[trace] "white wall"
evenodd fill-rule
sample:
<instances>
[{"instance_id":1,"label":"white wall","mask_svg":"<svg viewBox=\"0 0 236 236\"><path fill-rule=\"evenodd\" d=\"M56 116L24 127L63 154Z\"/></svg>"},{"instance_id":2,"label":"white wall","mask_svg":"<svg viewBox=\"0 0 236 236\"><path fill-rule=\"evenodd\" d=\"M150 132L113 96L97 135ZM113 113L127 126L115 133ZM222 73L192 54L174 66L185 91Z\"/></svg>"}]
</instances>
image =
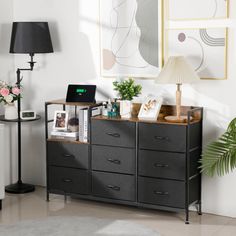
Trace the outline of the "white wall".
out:
<instances>
[{"instance_id":1,"label":"white wall","mask_svg":"<svg viewBox=\"0 0 236 236\"><path fill-rule=\"evenodd\" d=\"M0 0L0 80L8 81L9 83L12 79L14 80L15 73L14 70L14 56L9 54L10 39L11 27L11 23L13 19L13 0ZM2 154L2 157L4 157L5 170L5 184L8 184L16 175L16 162L14 156L14 149L12 149L16 144L14 139L11 143L11 137L15 135L16 129L15 124L5 126L5 141L4 139L6 145L1 146L5 150L1 150ZM2 115L4 108L3 110L3 105L0 105L0 112Z\"/></svg>"},{"instance_id":2,"label":"white wall","mask_svg":"<svg viewBox=\"0 0 236 236\"><path fill-rule=\"evenodd\" d=\"M11 69L13 69L13 55L12 57L9 53L10 40L11 24L13 17L13 1L11 0L0 0L0 80L9 80L10 76Z\"/></svg>"},{"instance_id":3,"label":"white wall","mask_svg":"<svg viewBox=\"0 0 236 236\"><path fill-rule=\"evenodd\" d=\"M111 97L114 95L112 89L112 79L100 78L99 73L99 33L98 22L99 4L98 0L14 0L14 21L27 20L45 20L50 22L50 26L55 53L46 55L36 55L35 59L37 62L35 71L28 73L24 73L24 78L23 82L24 88L24 100L23 108L33 108L39 113L43 115L44 109L44 101L52 99L65 97L66 89L68 83L96 83L98 86L98 99ZM229 34L229 67L228 80L224 81L207 81L203 80L194 85L183 86L183 104L204 106L205 111L204 124L204 144L217 137L224 131L230 120L236 116L235 95L236 79L236 52L234 43L236 34L235 28L236 6L232 0L231 9L231 26ZM39 122L28 125L24 128L23 159L24 163L23 176L25 181L37 184L45 185L45 160L44 119ZM207 212L236 217L236 207L235 203L236 195L236 190L235 186L236 178L236 172L221 178L213 178L203 177L203 210ZM138 80L143 86L143 96L151 92L164 95L166 103L174 104L175 86L161 85L155 85L151 80ZM27 56L20 55L15 57L15 66L26 66Z\"/></svg>"}]
</instances>

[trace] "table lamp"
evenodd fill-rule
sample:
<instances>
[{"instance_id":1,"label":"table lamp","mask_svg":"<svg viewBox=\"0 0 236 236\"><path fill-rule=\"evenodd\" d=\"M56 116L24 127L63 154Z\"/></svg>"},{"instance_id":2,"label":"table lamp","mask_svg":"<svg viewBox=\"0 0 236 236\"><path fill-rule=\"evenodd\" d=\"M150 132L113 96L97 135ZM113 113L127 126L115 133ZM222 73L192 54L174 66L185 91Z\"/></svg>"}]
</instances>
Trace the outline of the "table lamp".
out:
<instances>
[{"instance_id":1,"label":"table lamp","mask_svg":"<svg viewBox=\"0 0 236 236\"><path fill-rule=\"evenodd\" d=\"M13 22L12 29L10 48L10 53L25 54L29 54L30 58L29 64L29 68L18 68L16 72L17 74L17 85L20 89L22 79L20 75L21 71L33 71L34 65L36 62L33 61L34 53L52 53L53 49L49 29L47 22ZM6 186L5 191L11 193L25 193L34 191L34 186L30 184L26 184L22 182L21 175L21 121L20 117L21 107L21 101L20 96L17 101L18 109L18 117L17 121L18 125L18 179L17 183Z\"/></svg>"},{"instance_id":2,"label":"table lamp","mask_svg":"<svg viewBox=\"0 0 236 236\"><path fill-rule=\"evenodd\" d=\"M165 119L169 122L179 122L177 123L185 122L187 118L187 116L182 116L181 113L181 85L184 83L190 83L196 81L200 79L199 77L194 70L186 60L183 56L174 56L170 57L157 78L156 78L155 82L158 83L175 84L177 85L176 98L176 115L174 116L166 116Z\"/></svg>"}]
</instances>

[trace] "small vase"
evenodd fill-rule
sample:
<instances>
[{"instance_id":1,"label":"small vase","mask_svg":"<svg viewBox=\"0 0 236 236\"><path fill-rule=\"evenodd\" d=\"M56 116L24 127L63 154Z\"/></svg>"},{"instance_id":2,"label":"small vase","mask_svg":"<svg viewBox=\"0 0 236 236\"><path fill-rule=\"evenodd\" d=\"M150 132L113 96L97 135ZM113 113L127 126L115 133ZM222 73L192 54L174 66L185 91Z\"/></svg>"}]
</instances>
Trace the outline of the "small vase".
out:
<instances>
[{"instance_id":1,"label":"small vase","mask_svg":"<svg viewBox=\"0 0 236 236\"><path fill-rule=\"evenodd\" d=\"M131 118L132 106L132 101L128 100L121 100L120 103L120 114L121 118Z\"/></svg>"},{"instance_id":2,"label":"small vase","mask_svg":"<svg viewBox=\"0 0 236 236\"><path fill-rule=\"evenodd\" d=\"M5 107L5 119L11 120L19 118L18 117L18 115L16 107L14 103L8 103L10 104L6 104Z\"/></svg>"}]
</instances>

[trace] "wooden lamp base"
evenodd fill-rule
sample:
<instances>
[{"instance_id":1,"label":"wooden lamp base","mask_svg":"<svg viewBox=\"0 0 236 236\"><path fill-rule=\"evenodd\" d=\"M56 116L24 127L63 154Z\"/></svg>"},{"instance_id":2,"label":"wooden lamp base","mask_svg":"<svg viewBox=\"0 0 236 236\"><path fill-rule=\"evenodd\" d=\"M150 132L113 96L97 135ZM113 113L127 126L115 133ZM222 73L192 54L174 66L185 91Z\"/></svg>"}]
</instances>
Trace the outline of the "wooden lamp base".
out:
<instances>
[{"instance_id":1,"label":"wooden lamp base","mask_svg":"<svg viewBox=\"0 0 236 236\"><path fill-rule=\"evenodd\" d=\"M188 117L187 116L183 116L179 115L181 114L181 95L182 95L181 91L180 87L181 89L181 84L177 84L176 99L176 116L165 116L167 117L163 118L169 122L178 123L186 123L188 121ZM192 120L192 117L190 117L190 120Z\"/></svg>"},{"instance_id":2,"label":"wooden lamp base","mask_svg":"<svg viewBox=\"0 0 236 236\"><path fill-rule=\"evenodd\" d=\"M169 122L174 123L183 123L187 122L188 118L187 116L179 116L181 117L173 116L166 116L164 119ZM192 120L192 117L190 117L190 120Z\"/></svg>"}]
</instances>

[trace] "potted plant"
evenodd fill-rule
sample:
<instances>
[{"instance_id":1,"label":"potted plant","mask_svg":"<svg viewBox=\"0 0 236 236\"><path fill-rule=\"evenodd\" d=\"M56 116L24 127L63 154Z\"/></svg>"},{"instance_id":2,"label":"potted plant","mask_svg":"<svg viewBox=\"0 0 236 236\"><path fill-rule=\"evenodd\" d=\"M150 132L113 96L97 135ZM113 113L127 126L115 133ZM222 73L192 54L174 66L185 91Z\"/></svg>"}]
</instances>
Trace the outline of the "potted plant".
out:
<instances>
[{"instance_id":1,"label":"potted plant","mask_svg":"<svg viewBox=\"0 0 236 236\"><path fill-rule=\"evenodd\" d=\"M134 97L137 97L140 93L141 95L142 86L140 85L135 85L134 81L132 78L128 78L128 80L124 80L120 82L117 81L113 82L114 90L118 92L119 97L121 101L120 102L120 114L122 118L129 118L131 117L132 107L132 101Z\"/></svg>"},{"instance_id":2,"label":"potted plant","mask_svg":"<svg viewBox=\"0 0 236 236\"><path fill-rule=\"evenodd\" d=\"M205 149L202 154L202 157L200 161L201 165L200 167L202 172L210 176L212 176L216 174L220 176L221 176L228 173L233 170L236 166L236 118L234 118L230 123L225 133L217 140L210 143Z\"/></svg>"}]
</instances>

